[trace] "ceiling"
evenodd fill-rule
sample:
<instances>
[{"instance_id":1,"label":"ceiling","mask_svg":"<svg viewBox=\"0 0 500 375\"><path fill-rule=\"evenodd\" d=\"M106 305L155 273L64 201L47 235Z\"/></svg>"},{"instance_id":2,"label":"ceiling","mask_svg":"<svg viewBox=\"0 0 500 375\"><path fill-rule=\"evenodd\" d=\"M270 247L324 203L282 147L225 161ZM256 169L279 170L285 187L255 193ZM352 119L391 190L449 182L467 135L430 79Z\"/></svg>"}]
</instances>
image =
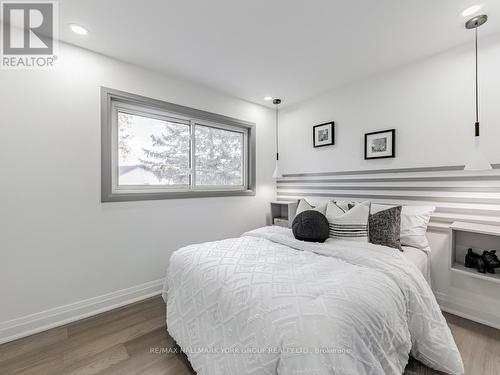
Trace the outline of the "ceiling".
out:
<instances>
[{"instance_id":1,"label":"ceiling","mask_svg":"<svg viewBox=\"0 0 500 375\"><path fill-rule=\"evenodd\" d=\"M157 71L184 78L252 102L268 105L262 98L267 95L282 98L284 106L296 103L352 81L440 52L454 46L472 41L472 32L464 29L464 18L460 13L469 6L478 3L484 5L480 13L487 13L491 20L481 28L482 35L500 32L500 1L494 0L258 0L60 0L61 40ZM71 32L67 26L71 23L81 24L89 30L89 34L82 37Z\"/></svg>"}]
</instances>

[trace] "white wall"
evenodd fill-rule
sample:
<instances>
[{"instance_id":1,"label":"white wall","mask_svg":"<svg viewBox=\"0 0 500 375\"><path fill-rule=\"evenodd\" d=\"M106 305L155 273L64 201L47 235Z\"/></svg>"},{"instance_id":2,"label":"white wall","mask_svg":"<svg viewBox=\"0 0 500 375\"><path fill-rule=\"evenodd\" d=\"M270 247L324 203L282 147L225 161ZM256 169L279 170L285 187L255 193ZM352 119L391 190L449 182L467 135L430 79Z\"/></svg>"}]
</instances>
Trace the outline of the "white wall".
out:
<instances>
[{"instance_id":1,"label":"white wall","mask_svg":"<svg viewBox=\"0 0 500 375\"><path fill-rule=\"evenodd\" d=\"M473 141L474 107L474 67L473 44L450 50L450 51L325 94L290 108L285 108L282 113L280 127L280 159L284 173L317 172L366 169L454 165L464 164ZM500 36L482 41L480 53L482 146L492 162L500 162L500 150L497 143L500 138ZM397 155L396 159L364 160L363 149L365 132L397 128ZM312 144L312 125L335 120L337 137L335 146L313 149Z\"/></svg>"},{"instance_id":2,"label":"white wall","mask_svg":"<svg viewBox=\"0 0 500 375\"><path fill-rule=\"evenodd\" d=\"M192 83L161 75L71 46L62 45L57 69L42 71L0 71L0 306L0 332L3 322L159 279L164 276L169 256L173 251L187 244L236 236L247 230L265 225L269 202L274 196L274 185L271 177L274 166L274 119L272 110L215 92ZM250 121L257 123L257 197L203 198L102 204L100 199L100 85Z\"/></svg>"},{"instance_id":3,"label":"white wall","mask_svg":"<svg viewBox=\"0 0 500 375\"><path fill-rule=\"evenodd\" d=\"M280 160L284 173L324 172L375 169L459 165L465 164L468 150L472 147L474 116L474 65L473 44L453 49L444 53L325 94L283 111L280 126ZM428 233L432 249L432 267L433 289L442 307L451 312L500 328L500 302L498 298L498 284L449 273L449 235L445 232ZM500 36L495 36L482 42L480 52L482 145L491 162L500 163L500 149L498 145L500 138ZM365 161L363 153L364 133L391 128L397 128L397 157L393 159L371 160ZM335 146L313 149L312 144L312 125L335 120L337 128Z\"/></svg>"}]
</instances>

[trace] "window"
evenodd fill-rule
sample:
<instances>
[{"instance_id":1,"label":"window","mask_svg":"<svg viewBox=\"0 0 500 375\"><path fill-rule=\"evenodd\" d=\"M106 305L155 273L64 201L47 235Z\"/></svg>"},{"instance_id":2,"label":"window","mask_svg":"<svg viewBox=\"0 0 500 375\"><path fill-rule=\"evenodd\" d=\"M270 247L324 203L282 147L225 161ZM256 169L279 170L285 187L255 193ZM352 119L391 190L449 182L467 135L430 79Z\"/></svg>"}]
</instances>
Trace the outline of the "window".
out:
<instances>
[{"instance_id":1,"label":"window","mask_svg":"<svg viewBox=\"0 0 500 375\"><path fill-rule=\"evenodd\" d=\"M196 186L244 186L244 147L245 133L240 131L230 130L196 124L195 129L195 174L196 178L195 183Z\"/></svg>"},{"instance_id":2,"label":"window","mask_svg":"<svg viewBox=\"0 0 500 375\"><path fill-rule=\"evenodd\" d=\"M118 124L118 188L137 185L141 186L188 187L190 180L190 124L179 120L166 118L160 119L118 110L117 114Z\"/></svg>"},{"instance_id":3,"label":"window","mask_svg":"<svg viewBox=\"0 0 500 375\"><path fill-rule=\"evenodd\" d=\"M215 114L108 89L102 87L102 202L117 201L236 195L255 195L255 159L254 124Z\"/></svg>"}]
</instances>

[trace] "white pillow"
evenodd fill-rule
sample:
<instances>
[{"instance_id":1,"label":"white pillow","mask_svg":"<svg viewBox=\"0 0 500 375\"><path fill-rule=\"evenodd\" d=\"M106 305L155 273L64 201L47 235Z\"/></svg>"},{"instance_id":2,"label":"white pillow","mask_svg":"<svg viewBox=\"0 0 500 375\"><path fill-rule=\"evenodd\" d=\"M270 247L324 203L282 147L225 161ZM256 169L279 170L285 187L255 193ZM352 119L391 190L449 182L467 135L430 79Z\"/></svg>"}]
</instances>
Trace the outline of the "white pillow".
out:
<instances>
[{"instance_id":1,"label":"white pillow","mask_svg":"<svg viewBox=\"0 0 500 375\"><path fill-rule=\"evenodd\" d=\"M297 215L302 212L308 210L314 210L319 212L325 215L326 211L327 205L326 203L315 207L310 204L304 199L300 199L296 210L296 215Z\"/></svg>"},{"instance_id":2,"label":"white pillow","mask_svg":"<svg viewBox=\"0 0 500 375\"><path fill-rule=\"evenodd\" d=\"M370 214L372 214L372 215L384 210L391 208L396 207L396 205L389 205L373 203L371 205Z\"/></svg>"},{"instance_id":3,"label":"white pillow","mask_svg":"<svg viewBox=\"0 0 500 375\"><path fill-rule=\"evenodd\" d=\"M370 202L366 201L356 205L347 211L341 202L337 203L332 201L327 204L326 214L329 224L330 231L329 236L330 238L349 240L363 242L368 242L368 220L370 212Z\"/></svg>"},{"instance_id":4,"label":"white pillow","mask_svg":"<svg viewBox=\"0 0 500 375\"><path fill-rule=\"evenodd\" d=\"M426 236L427 228L429 222L432 214L435 210L435 207L429 206L403 206L401 214L401 244L404 246L410 246L418 248L424 251L430 251L429 243Z\"/></svg>"},{"instance_id":5,"label":"white pillow","mask_svg":"<svg viewBox=\"0 0 500 375\"><path fill-rule=\"evenodd\" d=\"M408 206L402 206L401 217L401 245L414 247L422 250L426 252L430 251L429 243L426 234L427 228L431 215L435 211L435 207L429 206ZM371 211L372 214L393 207L389 205L372 204Z\"/></svg>"},{"instance_id":6,"label":"white pillow","mask_svg":"<svg viewBox=\"0 0 500 375\"><path fill-rule=\"evenodd\" d=\"M335 204L339 207L346 212L348 211L356 205L357 204L362 202L344 201L334 201Z\"/></svg>"}]
</instances>

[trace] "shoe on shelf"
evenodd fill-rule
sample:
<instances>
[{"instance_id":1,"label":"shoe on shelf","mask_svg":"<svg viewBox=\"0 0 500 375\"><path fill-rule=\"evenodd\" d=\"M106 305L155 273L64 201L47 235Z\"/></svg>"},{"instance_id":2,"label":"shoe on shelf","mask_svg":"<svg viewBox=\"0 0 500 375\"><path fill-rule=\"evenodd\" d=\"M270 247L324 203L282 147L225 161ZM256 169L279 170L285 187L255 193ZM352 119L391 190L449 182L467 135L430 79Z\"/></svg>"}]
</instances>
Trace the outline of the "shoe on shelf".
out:
<instances>
[{"instance_id":1,"label":"shoe on shelf","mask_svg":"<svg viewBox=\"0 0 500 375\"><path fill-rule=\"evenodd\" d=\"M489 273L495 273L493 272L495 271L491 272L492 268L488 267L482 258L479 258L478 261L477 270L479 273L483 273L483 274L488 272Z\"/></svg>"},{"instance_id":2,"label":"shoe on shelf","mask_svg":"<svg viewBox=\"0 0 500 375\"><path fill-rule=\"evenodd\" d=\"M480 254L475 253L472 249L473 248L469 248L467 253L465 257L465 267L470 268L476 268L479 273L486 273L487 269L491 270L492 269L488 268L483 258Z\"/></svg>"},{"instance_id":3,"label":"shoe on shelf","mask_svg":"<svg viewBox=\"0 0 500 375\"><path fill-rule=\"evenodd\" d=\"M496 254L496 250L493 250L489 251L483 251L482 258L483 259L485 263L494 268L499 268L500 266L500 261L497 256Z\"/></svg>"}]
</instances>

